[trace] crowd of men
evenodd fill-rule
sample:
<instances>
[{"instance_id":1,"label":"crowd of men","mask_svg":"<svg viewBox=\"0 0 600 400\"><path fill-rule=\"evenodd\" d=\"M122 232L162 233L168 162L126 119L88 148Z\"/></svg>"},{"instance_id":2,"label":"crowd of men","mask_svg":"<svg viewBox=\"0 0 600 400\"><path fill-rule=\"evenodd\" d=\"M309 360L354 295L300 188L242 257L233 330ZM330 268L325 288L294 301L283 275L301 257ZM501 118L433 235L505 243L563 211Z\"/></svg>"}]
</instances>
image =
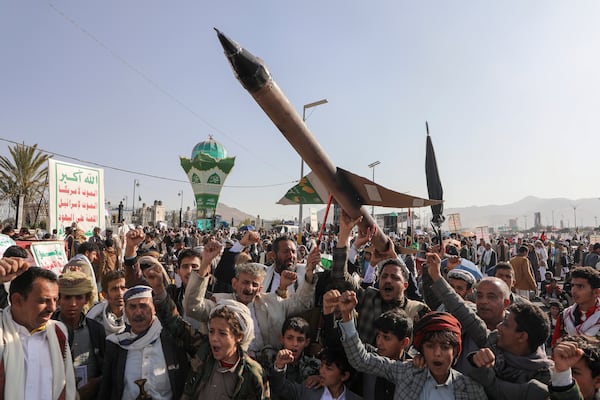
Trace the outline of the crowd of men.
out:
<instances>
[{"instance_id":1,"label":"crowd of men","mask_svg":"<svg viewBox=\"0 0 600 400\"><path fill-rule=\"evenodd\" d=\"M497 238L490 242L461 236L440 239L426 234L389 238L385 249L370 242L377 227L361 231L356 220L342 212L338 231L321 240L309 233L300 238L262 231L202 233L192 229L158 230L150 227L101 232L98 227L88 239L73 226L63 238L69 259L61 275L27 264L27 252L13 245L0 260L0 277L9 290L0 285L1 318L0 325L0 397L8 399L380 399L600 399L600 244L552 242L543 238L533 240ZM332 254L332 265L323 262L323 253Z\"/></svg>"}]
</instances>

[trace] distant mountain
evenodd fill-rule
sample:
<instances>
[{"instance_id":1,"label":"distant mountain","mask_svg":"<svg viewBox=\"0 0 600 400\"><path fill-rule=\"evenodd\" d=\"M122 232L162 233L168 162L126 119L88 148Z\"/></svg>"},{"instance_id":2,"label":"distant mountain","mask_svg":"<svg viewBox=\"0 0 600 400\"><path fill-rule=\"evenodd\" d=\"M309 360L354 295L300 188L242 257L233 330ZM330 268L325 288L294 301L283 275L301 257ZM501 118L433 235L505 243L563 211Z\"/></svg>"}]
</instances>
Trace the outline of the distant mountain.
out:
<instances>
[{"instance_id":1,"label":"distant mountain","mask_svg":"<svg viewBox=\"0 0 600 400\"><path fill-rule=\"evenodd\" d=\"M552 225L558 228L565 227L574 227L575 214L577 219L577 226L597 226L597 217L600 217L600 199L596 198L575 200L563 198L544 199L530 196L514 203L502 205L475 206L460 208L450 208L444 210L445 215L456 213L460 214L460 218L463 229L470 229L480 226L496 227L509 225L509 220L516 218L518 227L522 229L534 227L534 214L537 212L541 213L541 225L547 226Z\"/></svg>"},{"instance_id":2,"label":"distant mountain","mask_svg":"<svg viewBox=\"0 0 600 400\"><path fill-rule=\"evenodd\" d=\"M574 213L577 217L577 226L582 227L598 226L597 220L600 215L600 198L579 199L575 200L563 198L544 199L532 196L528 196L514 203L502 205L473 206L460 208L448 208L443 211L448 221L448 215L458 213L461 221L462 230L470 230L480 226L499 227L504 226L509 227L509 219L517 219L517 225L519 229L528 229L534 226L534 213L541 212L541 225L550 227L553 223L557 228L574 226ZM233 216L235 225L245 220L256 221L256 216L244 212L219 202L217 209L217 214L221 215L224 220L230 223ZM320 224L323 220L325 208L317 209L317 217ZM309 210L306 206L304 222L309 223ZM328 223L333 222L333 212L329 212ZM423 208L423 219L427 218L425 210ZM270 226L270 222L264 221L265 226ZM448 229L447 222L443 229ZM428 207L427 213L431 212Z\"/></svg>"},{"instance_id":3,"label":"distant mountain","mask_svg":"<svg viewBox=\"0 0 600 400\"><path fill-rule=\"evenodd\" d=\"M246 220L252 221L256 221L256 216L244 212L236 208L230 207L222 203L218 203L216 213L217 215L221 215L221 218L225 221L231 224L233 217L234 226L238 225Z\"/></svg>"}]
</instances>

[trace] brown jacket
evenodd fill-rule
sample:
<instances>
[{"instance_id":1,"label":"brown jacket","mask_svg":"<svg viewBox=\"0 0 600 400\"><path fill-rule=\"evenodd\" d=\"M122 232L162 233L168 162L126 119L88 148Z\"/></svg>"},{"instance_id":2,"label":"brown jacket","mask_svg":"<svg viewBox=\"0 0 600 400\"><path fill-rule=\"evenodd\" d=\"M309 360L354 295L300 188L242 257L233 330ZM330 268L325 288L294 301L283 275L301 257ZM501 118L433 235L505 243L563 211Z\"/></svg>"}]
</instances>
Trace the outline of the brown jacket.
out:
<instances>
[{"instance_id":1,"label":"brown jacket","mask_svg":"<svg viewBox=\"0 0 600 400\"><path fill-rule=\"evenodd\" d=\"M536 282L531 270L531 266L528 258L521 256L515 256L509 261L514 270L515 278L515 288L519 290L536 290L537 288Z\"/></svg>"}]
</instances>

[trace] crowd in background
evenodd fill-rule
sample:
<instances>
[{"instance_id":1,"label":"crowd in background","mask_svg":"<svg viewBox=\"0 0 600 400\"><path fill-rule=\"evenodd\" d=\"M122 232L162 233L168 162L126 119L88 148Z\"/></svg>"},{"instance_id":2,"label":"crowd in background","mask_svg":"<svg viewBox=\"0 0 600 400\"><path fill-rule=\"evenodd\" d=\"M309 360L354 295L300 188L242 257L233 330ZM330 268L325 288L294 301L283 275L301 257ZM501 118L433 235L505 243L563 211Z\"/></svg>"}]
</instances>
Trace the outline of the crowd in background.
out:
<instances>
[{"instance_id":1,"label":"crowd in background","mask_svg":"<svg viewBox=\"0 0 600 400\"><path fill-rule=\"evenodd\" d=\"M192 227L174 229L121 225L116 230L96 228L88 239L77 226L69 227L63 239L69 260L60 277L26 264L27 253L18 248L9 248L0 262L0 275L10 288L0 290L3 311L2 336L16 338L19 345L3 346L4 365L18 368L15 373L0 369L0 390L6 398L47 399L142 399L228 398L233 399L510 399L599 399L600 383L600 243L589 243L589 236L562 241L551 238L497 237L481 238L446 235L413 234L389 235L386 246L373 242L375 227L360 231L358 222L342 212L339 228L320 236L307 232L294 236L263 230L201 232Z\"/></svg>"}]
</instances>

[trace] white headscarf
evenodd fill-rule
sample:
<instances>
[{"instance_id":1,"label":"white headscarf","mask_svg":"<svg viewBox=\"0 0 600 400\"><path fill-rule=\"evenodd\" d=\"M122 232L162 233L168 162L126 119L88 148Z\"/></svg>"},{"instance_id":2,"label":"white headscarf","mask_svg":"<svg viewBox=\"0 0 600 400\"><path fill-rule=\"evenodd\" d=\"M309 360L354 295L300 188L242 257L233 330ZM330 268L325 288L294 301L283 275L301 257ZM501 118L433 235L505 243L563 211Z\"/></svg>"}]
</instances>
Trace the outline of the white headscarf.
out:
<instances>
[{"instance_id":1,"label":"white headscarf","mask_svg":"<svg viewBox=\"0 0 600 400\"><path fill-rule=\"evenodd\" d=\"M232 299L220 299L210 313L209 322L215 312L223 308L226 308L230 311L234 312L237 318L243 333L243 337L240 346L243 351L247 351L250 343L254 338L254 324L249 309L244 304Z\"/></svg>"}]
</instances>

